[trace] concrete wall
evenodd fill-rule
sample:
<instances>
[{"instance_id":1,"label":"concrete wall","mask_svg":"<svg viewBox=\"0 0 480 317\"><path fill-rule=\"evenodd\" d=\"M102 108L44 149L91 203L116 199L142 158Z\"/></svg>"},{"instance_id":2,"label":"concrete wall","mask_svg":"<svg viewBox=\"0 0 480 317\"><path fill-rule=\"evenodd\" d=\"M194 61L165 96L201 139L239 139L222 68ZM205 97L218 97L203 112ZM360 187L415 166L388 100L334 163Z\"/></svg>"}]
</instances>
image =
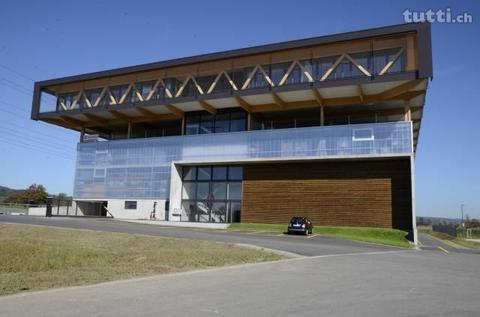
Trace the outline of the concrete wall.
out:
<instances>
[{"instance_id":1,"label":"concrete wall","mask_svg":"<svg viewBox=\"0 0 480 317\"><path fill-rule=\"evenodd\" d=\"M64 206L56 207L58 206L52 206L52 215L75 215L75 201L71 204L73 205L68 207ZM46 206L42 206L38 207L29 207L28 210L28 215L35 216L45 216L46 214ZM79 216L80 215L81 215L79 208L77 212Z\"/></svg>"},{"instance_id":2,"label":"concrete wall","mask_svg":"<svg viewBox=\"0 0 480 317\"><path fill-rule=\"evenodd\" d=\"M157 203L156 208L156 219L162 220L165 219L165 200L146 200L124 199L109 199L107 207L108 211L112 214L114 218L131 219L149 219L155 202ZM125 209L125 201L137 201L137 209Z\"/></svg>"}]
</instances>

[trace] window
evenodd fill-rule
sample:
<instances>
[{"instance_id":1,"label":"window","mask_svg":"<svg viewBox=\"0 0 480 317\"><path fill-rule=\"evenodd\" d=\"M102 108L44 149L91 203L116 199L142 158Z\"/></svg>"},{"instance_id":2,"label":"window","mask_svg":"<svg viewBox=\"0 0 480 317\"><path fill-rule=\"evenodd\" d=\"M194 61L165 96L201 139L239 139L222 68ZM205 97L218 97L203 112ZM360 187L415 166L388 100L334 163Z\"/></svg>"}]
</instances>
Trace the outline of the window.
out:
<instances>
[{"instance_id":1,"label":"window","mask_svg":"<svg viewBox=\"0 0 480 317\"><path fill-rule=\"evenodd\" d=\"M234 183L229 183L228 188L228 199L231 200L239 200L241 199L242 189L242 184L238 182L232 182Z\"/></svg>"},{"instance_id":2,"label":"window","mask_svg":"<svg viewBox=\"0 0 480 317\"><path fill-rule=\"evenodd\" d=\"M141 96L142 96L143 100L146 100L148 96L152 90L155 84L155 82L153 81L148 81L150 82L145 82L137 83L136 86L137 89Z\"/></svg>"},{"instance_id":3,"label":"window","mask_svg":"<svg viewBox=\"0 0 480 317\"><path fill-rule=\"evenodd\" d=\"M207 134L214 133L214 121L215 117L213 115L207 114L203 114L205 115L201 115L201 117L199 129L199 133L202 134Z\"/></svg>"},{"instance_id":4,"label":"window","mask_svg":"<svg viewBox=\"0 0 480 317\"><path fill-rule=\"evenodd\" d=\"M186 113L185 135L201 134L220 133L240 131L246 130L246 115L244 111L236 109L232 110L224 110L215 115L204 113Z\"/></svg>"},{"instance_id":5,"label":"window","mask_svg":"<svg viewBox=\"0 0 480 317\"><path fill-rule=\"evenodd\" d=\"M229 132L229 114L227 113L223 113L225 114L220 114L216 115L215 119L214 130L215 133Z\"/></svg>"},{"instance_id":6,"label":"window","mask_svg":"<svg viewBox=\"0 0 480 317\"><path fill-rule=\"evenodd\" d=\"M124 85L120 86L110 87L110 91L117 103L120 103L120 100L127 90L129 85Z\"/></svg>"},{"instance_id":7,"label":"window","mask_svg":"<svg viewBox=\"0 0 480 317\"><path fill-rule=\"evenodd\" d=\"M182 197L182 214L181 221L208 222L240 222L240 214L242 191L242 182L243 174L242 167L236 166L197 166L195 167L184 167L183 174Z\"/></svg>"},{"instance_id":8,"label":"window","mask_svg":"<svg viewBox=\"0 0 480 317\"><path fill-rule=\"evenodd\" d=\"M183 178L185 180L196 180L196 167L184 167L184 171Z\"/></svg>"},{"instance_id":9,"label":"window","mask_svg":"<svg viewBox=\"0 0 480 317\"><path fill-rule=\"evenodd\" d=\"M200 166L202 167L198 167L198 180L210 180L211 176L211 167L206 167Z\"/></svg>"},{"instance_id":10,"label":"window","mask_svg":"<svg viewBox=\"0 0 480 317\"><path fill-rule=\"evenodd\" d=\"M374 73L379 74L389 62L394 60L396 56L401 49L402 48L397 48L391 49L382 50L374 52L373 57L373 61ZM403 52L388 70L387 73L392 73L405 71L405 52Z\"/></svg>"},{"instance_id":11,"label":"window","mask_svg":"<svg viewBox=\"0 0 480 317\"><path fill-rule=\"evenodd\" d=\"M242 180L243 178L243 168L241 167L229 167L229 175L228 179L231 180Z\"/></svg>"},{"instance_id":12,"label":"window","mask_svg":"<svg viewBox=\"0 0 480 317\"><path fill-rule=\"evenodd\" d=\"M200 116L198 115L188 115L186 116L185 133L187 135L192 135L199 134Z\"/></svg>"},{"instance_id":13,"label":"window","mask_svg":"<svg viewBox=\"0 0 480 317\"><path fill-rule=\"evenodd\" d=\"M373 129L369 128L364 128L366 129L354 129L353 132L353 141L369 141L374 140L374 136Z\"/></svg>"},{"instance_id":14,"label":"window","mask_svg":"<svg viewBox=\"0 0 480 317\"><path fill-rule=\"evenodd\" d=\"M124 209L132 210L136 210L137 208L137 201L125 201L125 204Z\"/></svg>"},{"instance_id":15,"label":"window","mask_svg":"<svg viewBox=\"0 0 480 317\"><path fill-rule=\"evenodd\" d=\"M227 172L227 167L223 167L215 166L213 168L213 180L226 180Z\"/></svg>"}]
</instances>

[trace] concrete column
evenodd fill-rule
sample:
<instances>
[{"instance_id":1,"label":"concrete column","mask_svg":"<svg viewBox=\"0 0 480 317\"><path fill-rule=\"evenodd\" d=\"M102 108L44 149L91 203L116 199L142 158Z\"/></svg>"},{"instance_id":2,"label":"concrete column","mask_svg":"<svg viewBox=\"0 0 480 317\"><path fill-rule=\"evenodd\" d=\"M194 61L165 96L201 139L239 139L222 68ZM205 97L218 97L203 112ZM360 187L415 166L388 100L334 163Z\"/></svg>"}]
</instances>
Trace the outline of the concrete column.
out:
<instances>
[{"instance_id":1,"label":"concrete column","mask_svg":"<svg viewBox=\"0 0 480 317\"><path fill-rule=\"evenodd\" d=\"M131 138L132 126L131 122L128 122L127 131L127 138L129 139Z\"/></svg>"},{"instance_id":2,"label":"concrete column","mask_svg":"<svg viewBox=\"0 0 480 317\"><path fill-rule=\"evenodd\" d=\"M169 218L168 216L169 221L175 221L176 219L181 220L174 217L172 219L172 214L177 212L175 210L181 210L182 206L181 207L182 196L181 198L182 192L182 181L181 177L182 173L182 166L178 165L173 162L171 164L170 188L170 195L169 199L170 203L169 214Z\"/></svg>"},{"instance_id":3,"label":"concrete column","mask_svg":"<svg viewBox=\"0 0 480 317\"><path fill-rule=\"evenodd\" d=\"M323 126L324 126L324 108L322 105L320 108L320 125Z\"/></svg>"},{"instance_id":4,"label":"concrete column","mask_svg":"<svg viewBox=\"0 0 480 317\"><path fill-rule=\"evenodd\" d=\"M80 143L83 143L84 141L85 132L85 128L83 127L82 127L80 135Z\"/></svg>"},{"instance_id":5,"label":"concrete column","mask_svg":"<svg viewBox=\"0 0 480 317\"><path fill-rule=\"evenodd\" d=\"M416 197L415 188L415 169L414 154L412 153L410 157L411 179L411 195L412 201L412 228L413 242L417 247L418 243L418 235L416 221L416 200L415 195Z\"/></svg>"}]
</instances>

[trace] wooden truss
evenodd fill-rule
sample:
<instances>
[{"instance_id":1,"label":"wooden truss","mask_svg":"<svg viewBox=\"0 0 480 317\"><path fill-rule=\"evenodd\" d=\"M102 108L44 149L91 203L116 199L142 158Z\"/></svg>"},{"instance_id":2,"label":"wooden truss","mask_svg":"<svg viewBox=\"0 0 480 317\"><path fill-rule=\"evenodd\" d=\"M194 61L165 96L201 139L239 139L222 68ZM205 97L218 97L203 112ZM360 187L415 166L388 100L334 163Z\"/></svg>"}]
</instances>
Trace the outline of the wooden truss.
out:
<instances>
[{"instance_id":1,"label":"wooden truss","mask_svg":"<svg viewBox=\"0 0 480 317\"><path fill-rule=\"evenodd\" d=\"M314 76L302 62L298 60L293 60L285 73L276 85L270 76L260 64L255 65L241 86L237 86L229 74L227 70L222 70L217 73L215 78L206 91L199 85L195 76L190 74L185 78L177 91L173 93L167 88L162 78L157 79L151 89L145 96L138 90L136 82L132 81L122 95L117 99L111 92L108 86L102 87L102 91L95 101L90 100L84 89L77 93L70 106L67 105L62 97L57 94L59 107L63 110L73 110L77 108L82 98L88 108L94 108L99 106L103 99L107 99L109 105L114 105L128 103L128 98L131 93L135 94L137 100L141 102L152 100L156 92L160 89L164 89L166 98L174 98L181 97L188 84L192 83L199 95L208 95L213 93L221 78L224 77L233 91L246 90L259 72L262 74L268 86L273 87L286 85L289 78L296 67L300 69L303 75L310 83L315 81ZM364 66L359 63L348 53L344 53L338 57L330 68L322 74L318 81L324 81L328 80L343 61L347 60L359 70L363 76L370 77L373 75ZM389 71L404 52L405 48L401 48L386 64L378 74L380 76L385 75ZM274 94L274 99L276 104L283 107L284 103L279 96ZM368 99L363 93L360 85L358 91L362 102ZM321 98L315 91L319 92L314 88L316 103L322 103ZM240 98L236 98L237 103L243 108L247 108L245 104L238 100L244 100ZM207 106L203 105L201 106L211 113L213 110Z\"/></svg>"}]
</instances>

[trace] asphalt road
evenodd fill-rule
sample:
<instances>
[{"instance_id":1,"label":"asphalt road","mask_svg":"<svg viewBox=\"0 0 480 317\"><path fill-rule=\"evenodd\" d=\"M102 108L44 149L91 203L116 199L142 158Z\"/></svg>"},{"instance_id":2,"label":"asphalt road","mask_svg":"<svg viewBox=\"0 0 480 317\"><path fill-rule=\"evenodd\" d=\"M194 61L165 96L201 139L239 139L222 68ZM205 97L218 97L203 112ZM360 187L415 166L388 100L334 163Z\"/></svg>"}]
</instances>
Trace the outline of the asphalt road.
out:
<instances>
[{"instance_id":1,"label":"asphalt road","mask_svg":"<svg viewBox=\"0 0 480 317\"><path fill-rule=\"evenodd\" d=\"M10 222L41 225L70 228L95 230L117 232L141 234L177 238L218 241L223 242L249 244L288 252L306 256L326 255L377 251L398 250L398 248L339 239L320 236L309 236L308 238L299 235L295 236L279 235L278 232L266 232L258 233L236 232L217 230L183 228L177 227L165 227L154 225L140 224L99 218L62 218L56 217L48 218L42 217L12 216L0 215L0 222Z\"/></svg>"},{"instance_id":2,"label":"asphalt road","mask_svg":"<svg viewBox=\"0 0 480 317\"><path fill-rule=\"evenodd\" d=\"M50 225L63 227L113 231L252 244L303 254L308 256L281 261L156 276L78 287L65 288L0 297L0 317L7 316L480 316L480 256L459 251L445 252L438 249L438 239L429 240L422 236L424 250L406 250L320 237L281 237L265 234L253 234L152 226L93 219L40 218L0 216L0 222L17 222Z\"/></svg>"},{"instance_id":3,"label":"asphalt road","mask_svg":"<svg viewBox=\"0 0 480 317\"><path fill-rule=\"evenodd\" d=\"M9 296L0 298L0 316L228 316L480 316L480 271L478 255L448 253L429 251L397 250L371 253L350 254L297 258L290 260L159 276L80 287L68 288Z\"/></svg>"}]
</instances>

